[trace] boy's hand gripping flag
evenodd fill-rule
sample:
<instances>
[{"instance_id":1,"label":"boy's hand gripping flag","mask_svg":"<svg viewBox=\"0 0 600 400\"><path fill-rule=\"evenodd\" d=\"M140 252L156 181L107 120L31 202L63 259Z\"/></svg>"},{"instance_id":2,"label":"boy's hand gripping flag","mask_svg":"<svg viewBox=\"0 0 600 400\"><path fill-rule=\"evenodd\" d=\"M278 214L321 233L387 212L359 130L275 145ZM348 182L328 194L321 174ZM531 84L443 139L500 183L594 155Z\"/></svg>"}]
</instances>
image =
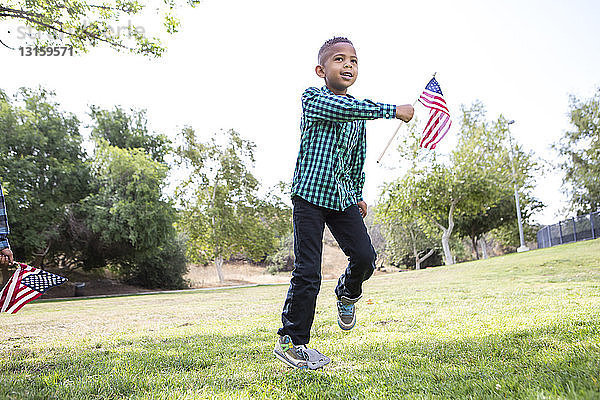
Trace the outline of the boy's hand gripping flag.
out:
<instances>
[{"instance_id":1,"label":"boy's hand gripping flag","mask_svg":"<svg viewBox=\"0 0 600 400\"><path fill-rule=\"evenodd\" d=\"M434 76L429 82L420 97L418 101L430 110L429 119L425 127L422 138L419 144L420 147L433 150L439 142L446 134L450 128L452 122L450 118L449 112L440 87Z\"/></svg>"},{"instance_id":2,"label":"boy's hand gripping flag","mask_svg":"<svg viewBox=\"0 0 600 400\"><path fill-rule=\"evenodd\" d=\"M41 296L47 290L63 283L68 280L63 277L32 267L22 263L15 263L18 267L4 288L0 293L0 312L16 313L27 303Z\"/></svg>"}]
</instances>

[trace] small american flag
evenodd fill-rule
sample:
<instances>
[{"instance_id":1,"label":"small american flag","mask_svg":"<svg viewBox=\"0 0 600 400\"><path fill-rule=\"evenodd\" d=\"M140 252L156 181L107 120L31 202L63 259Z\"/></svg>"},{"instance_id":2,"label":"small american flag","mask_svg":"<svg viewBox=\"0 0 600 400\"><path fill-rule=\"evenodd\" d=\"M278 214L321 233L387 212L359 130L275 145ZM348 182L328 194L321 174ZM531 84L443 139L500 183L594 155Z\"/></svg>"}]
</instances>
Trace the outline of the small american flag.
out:
<instances>
[{"instance_id":1,"label":"small american flag","mask_svg":"<svg viewBox=\"0 0 600 400\"><path fill-rule=\"evenodd\" d=\"M16 263L18 267L3 289L0 293L0 312L16 313L27 303L41 296L48 289L61 284L68 280L66 278L32 267L22 263Z\"/></svg>"},{"instance_id":2,"label":"small american flag","mask_svg":"<svg viewBox=\"0 0 600 400\"><path fill-rule=\"evenodd\" d=\"M450 118L449 112L440 87L435 78L432 78L421 95L419 101L430 110L429 119L424 130L422 139L419 144L420 147L433 150L440 141L446 134L450 128L452 122Z\"/></svg>"}]
</instances>

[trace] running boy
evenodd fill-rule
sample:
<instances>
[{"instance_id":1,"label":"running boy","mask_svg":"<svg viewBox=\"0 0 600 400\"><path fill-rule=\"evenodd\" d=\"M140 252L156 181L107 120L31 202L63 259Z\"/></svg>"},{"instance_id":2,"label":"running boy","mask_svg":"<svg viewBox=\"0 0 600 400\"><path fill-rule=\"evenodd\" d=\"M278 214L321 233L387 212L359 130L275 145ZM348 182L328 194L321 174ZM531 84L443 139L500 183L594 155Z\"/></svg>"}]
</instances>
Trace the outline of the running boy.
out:
<instances>
[{"instance_id":1,"label":"running boy","mask_svg":"<svg viewBox=\"0 0 600 400\"><path fill-rule=\"evenodd\" d=\"M348 267L339 279L335 292L337 297L338 323L342 330L351 330L356 321L354 304L362 297L362 283L371 276L375 267L376 254L363 221L367 213L367 204L363 201L362 192L365 178L363 168L366 153L365 120L380 118L398 118L406 122L410 121L414 111L411 105L398 106L357 99L347 94L347 89L356 81L358 73L358 61L353 44L347 38L335 37L324 43L319 52L316 74L326 82L321 89L310 87L302 94L301 142L293 179L292 192L295 264L282 315L283 326L278 330L279 337L274 350L276 357L292 367L317 369L331 360L314 349L307 348L321 281L321 260L323 231L326 224L349 260Z\"/></svg>"}]
</instances>

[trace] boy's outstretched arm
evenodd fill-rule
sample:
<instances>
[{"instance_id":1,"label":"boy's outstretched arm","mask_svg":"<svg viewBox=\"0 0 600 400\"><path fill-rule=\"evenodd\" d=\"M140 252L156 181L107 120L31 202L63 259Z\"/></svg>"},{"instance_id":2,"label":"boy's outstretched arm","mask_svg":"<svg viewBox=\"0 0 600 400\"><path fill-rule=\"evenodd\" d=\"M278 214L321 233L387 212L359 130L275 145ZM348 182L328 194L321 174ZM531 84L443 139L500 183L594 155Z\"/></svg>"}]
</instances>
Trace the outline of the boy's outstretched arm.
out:
<instances>
[{"instance_id":1,"label":"boy's outstretched arm","mask_svg":"<svg viewBox=\"0 0 600 400\"><path fill-rule=\"evenodd\" d=\"M309 119L325 120L329 121L344 122L356 120L368 120L380 118L392 119L396 118L397 107L391 104L377 103L370 100L360 100L348 97L325 93L321 90L313 87L306 90L302 96L302 103L304 116Z\"/></svg>"},{"instance_id":2,"label":"boy's outstretched arm","mask_svg":"<svg viewBox=\"0 0 600 400\"><path fill-rule=\"evenodd\" d=\"M302 103L304 115L309 119L326 120L330 121L343 122L358 120L368 120L381 118L392 119L397 118L407 122L411 120L414 114L414 109L412 105L408 104L396 106L396 105L374 102L368 99L360 100L348 97L323 93L319 88L311 87L306 90L302 96Z\"/></svg>"}]
</instances>

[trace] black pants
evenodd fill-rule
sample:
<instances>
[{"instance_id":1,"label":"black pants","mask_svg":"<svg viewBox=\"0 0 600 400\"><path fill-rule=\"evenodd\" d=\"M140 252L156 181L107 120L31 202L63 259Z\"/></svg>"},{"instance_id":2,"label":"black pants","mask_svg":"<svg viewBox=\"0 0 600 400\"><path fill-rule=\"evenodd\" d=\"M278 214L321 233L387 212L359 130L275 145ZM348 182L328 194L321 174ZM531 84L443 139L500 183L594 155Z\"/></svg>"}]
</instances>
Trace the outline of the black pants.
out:
<instances>
[{"instance_id":1,"label":"black pants","mask_svg":"<svg viewBox=\"0 0 600 400\"><path fill-rule=\"evenodd\" d=\"M290 285L284 305L282 316L283 327L278 330L279 335L290 335L295 345L308 344L310 337L310 331L314 317L317 297L321 282L321 265L323 232L326 223L343 252L349 257L348 267L339 279L335 292L338 298L344 296L352 299L357 298L362 294L362 283L372 275L375 267L376 254L357 205L353 205L342 211L333 210L317 206L295 195L293 201L293 220L295 263Z\"/></svg>"}]
</instances>

